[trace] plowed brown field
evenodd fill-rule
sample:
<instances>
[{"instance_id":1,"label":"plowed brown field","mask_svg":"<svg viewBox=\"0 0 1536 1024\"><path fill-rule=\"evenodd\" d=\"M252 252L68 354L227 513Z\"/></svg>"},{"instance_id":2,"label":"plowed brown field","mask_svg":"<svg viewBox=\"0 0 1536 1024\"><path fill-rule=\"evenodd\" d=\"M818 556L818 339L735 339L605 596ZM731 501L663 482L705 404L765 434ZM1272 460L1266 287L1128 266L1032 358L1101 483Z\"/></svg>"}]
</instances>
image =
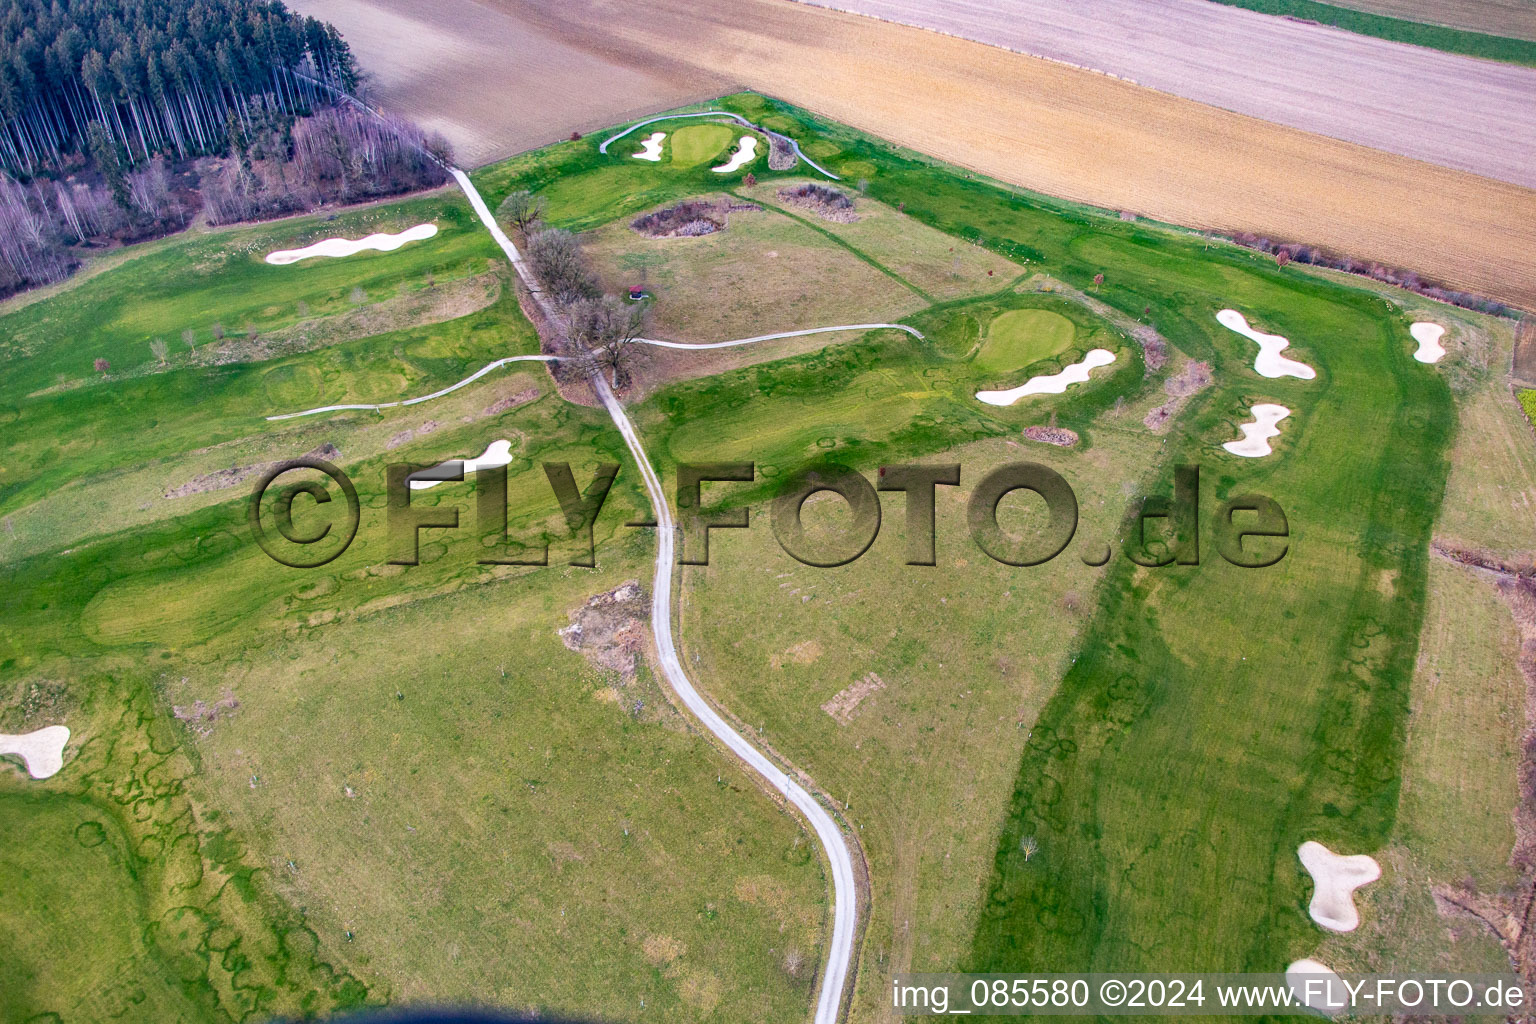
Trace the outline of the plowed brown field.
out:
<instances>
[{"instance_id":1,"label":"plowed brown field","mask_svg":"<svg viewBox=\"0 0 1536 1024\"><path fill-rule=\"evenodd\" d=\"M516 138L526 125L601 120L620 120L644 105L662 109L675 101L666 93L731 81L776 96L920 151L1032 189L1192 226L1244 230L1320 244L1415 271L1536 310L1536 191L1259 121L1099 75L938 34L778 0L738 0L698 6L679 0L573 0L544 8L528 0L486 0L521 35L482 42L455 64L435 65L430 72L446 83L439 110L417 108L408 93L383 97L411 115L441 117L491 141ZM418 49L399 40L377 51L355 36L336 9L397 11L423 0L299 0L300 10L335 19L368 67L423 70ZM500 88L508 66L536 68L555 47L570 48L617 71L590 74L574 89L566 79L510 95ZM469 0L451 0L422 16L448 30L459 4L484 10ZM620 74L649 76L646 92Z\"/></svg>"},{"instance_id":2,"label":"plowed brown field","mask_svg":"<svg viewBox=\"0 0 1536 1024\"><path fill-rule=\"evenodd\" d=\"M1334 5L1404 19L1447 26L1494 35L1536 40L1536 3L1531 0L1327 0Z\"/></svg>"}]
</instances>

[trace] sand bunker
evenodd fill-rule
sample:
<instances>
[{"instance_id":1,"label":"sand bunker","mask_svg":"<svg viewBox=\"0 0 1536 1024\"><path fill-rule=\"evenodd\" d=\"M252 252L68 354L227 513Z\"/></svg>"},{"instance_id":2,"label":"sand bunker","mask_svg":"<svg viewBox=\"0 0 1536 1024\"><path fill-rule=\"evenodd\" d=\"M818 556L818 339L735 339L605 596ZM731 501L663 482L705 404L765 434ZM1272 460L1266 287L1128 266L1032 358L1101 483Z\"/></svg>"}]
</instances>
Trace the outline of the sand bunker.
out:
<instances>
[{"instance_id":1,"label":"sand bunker","mask_svg":"<svg viewBox=\"0 0 1536 1024\"><path fill-rule=\"evenodd\" d=\"M30 776L35 779L45 779L57 773L62 767L62 752L70 736L70 730L64 726L50 726L27 734L17 735L0 734L0 755L9 754L20 755Z\"/></svg>"},{"instance_id":2,"label":"sand bunker","mask_svg":"<svg viewBox=\"0 0 1536 1024\"><path fill-rule=\"evenodd\" d=\"M345 257L367 250L386 252L396 250L408 242L433 238L438 230L436 224L421 224L396 234L376 233L359 240L350 240L342 238L330 238L300 249L275 251L265 256L265 263L276 265L287 265L316 256Z\"/></svg>"},{"instance_id":3,"label":"sand bunker","mask_svg":"<svg viewBox=\"0 0 1536 1024\"><path fill-rule=\"evenodd\" d=\"M1378 863L1371 857L1364 855L1345 856L1336 854L1320 843L1309 841L1298 847L1298 858L1314 880L1314 892L1309 908L1310 915L1317 924L1332 931L1343 932L1353 931L1359 924L1359 916L1352 897L1354 890L1379 878L1381 873Z\"/></svg>"},{"instance_id":4,"label":"sand bunker","mask_svg":"<svg viewBox=\"0 0 1536 1024\"><path fill-rule=\"evenodd\" d=\"M633 158L655 162L659 162L662 157L662 143L666 136L666 132L656 131L642 142L643 151L633 154Z\"/></svg>"},{"instance_id":5,"label":"sand bunker","mask_svg":"<svg viewBox=\"0 0 1536 1024\"><path fill-rule=\"evenodd\" d=\"M1241 424L1240 429L1244 435L1242 440L1224 443L1222 448L1235 455L1250 458L1262 457L1271 454L1272 449L1267 440L1280 434L1278 423L1290 415L1290 409L1280 404L1260 403L1252 406L1251 411L1255 418L1255 422Z\"/></svg>"},{"instance_id":6,"label":"sand bunker","mask_svg":"<svg viewBox=\"0 0 1536 1024\"><path fill-rule=\"evenodd\" d=\"M1445 354L1445 350L1440 341L1445 332L1445 328L1433 322L1415 322L1410 327L1410 333L1418 344L1418 348L1413 357L1422 363L1433 364L1439 361Z\"/></svg>"},{"instance_id":7,"label":"sand bunker","mask_svg":"<svg viewBox=\"0 0 1536 1024\"><path fill-rule=\"evenodd\" d=\"M1328 1016L1338 1015L1348 1004L1347 989L1337 973L1317 960L1308 958L1293 962L1285 972L1288 986L1305 1005Z\"/></svg>"},{"instance_id":8,"label":"sand bunker","mask_svg":"<svg viewBox=\"0 0 1536 1024\"><path fill-rule=\"evenodd\" d=\"M509 465L510 460L511 440L497 440L490 443L480 457L466 460L452 460L441 463L431 469L420 471L409 478L409 487L414 490L421 490L431 488L444 481L440 479L433 479L432 475L452 470L456 463L462 463L462 473L466 477L481 468L494 468Z\"/></svg>"},{"instance_id":9,"label":"sand bunker","mask_svg":"<svg viewBox=\"0 0 1536 1024\"><path fill-rule=\"evenodd\" d=\"M1102 349L1093 349L1079 362L1070 365L1055 375L1034 377L1019 387L1004 391L978 391L975 397L984 403L996 406L1009 406L1022 397L1035 394L1061 394L1071 385L1086 382L1092 369L1113 363L1116 358L1115 353Z\"/></svg>"},{"instance_id":10,"label":"sand bunker","mask_svg":"<svg viewBox=\"0 0 1536 1024\"><path fill-rule=\"evenodd\" d=\"M1258 343L1260 352L1255 361L1254 368L1260 375L1270 378L1289 376L1310 380L1316 377L1316 371L1306 364L1283 357L1279 353L1290 345L1288 339L1282 336L1267 334L1253 330L1239 311L1224 308L1215 315L1218 321L1225 327Z\"/></svg>"},{"instance_id":11,"label":"sand bunker","mask_svg":"<svg viewBox=\"0 0 1536 1024\"><path fill-rule=\"evenodd\" d=\"M731 173L755 159L757 142L756 138L751 136L742 136L739 141L738 148L726 164L712 168L715 173Z\"/></svg>"}]
</instances>

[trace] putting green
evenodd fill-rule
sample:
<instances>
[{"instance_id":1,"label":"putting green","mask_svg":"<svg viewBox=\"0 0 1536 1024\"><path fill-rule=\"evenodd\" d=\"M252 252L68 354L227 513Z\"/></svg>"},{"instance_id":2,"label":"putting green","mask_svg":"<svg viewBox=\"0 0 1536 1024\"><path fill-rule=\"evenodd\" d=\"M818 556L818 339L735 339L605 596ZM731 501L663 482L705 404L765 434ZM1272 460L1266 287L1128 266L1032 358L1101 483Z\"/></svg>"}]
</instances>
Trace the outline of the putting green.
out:
<instances>
[{"instance_id":1,"label":"putting green","mask_svg":"<svg viewBox=\"0 0 1536 1024\"><path fill-rule=\"evenodd\" d=\"M1040 309L1017 309L1003 312L992 319L987 328L985 340L973 363L979 370L989 373L1010 373L1037 361L1060 353L1072 346L1075 338L1075 327L1071 320L1056 312Z\"/></svg>"},{"instance_id":2,"label":"putting green","mask_svg":"<svg viewBox=\"0 0 1536 1024\"><path fill-rule=\"evenodd\" d=\"M692 167L714 158L736 139L736 134L729 126L716 124L698 124L681 128L671 138L671 161L674 166Z\"/></svg>"}]
</instances>

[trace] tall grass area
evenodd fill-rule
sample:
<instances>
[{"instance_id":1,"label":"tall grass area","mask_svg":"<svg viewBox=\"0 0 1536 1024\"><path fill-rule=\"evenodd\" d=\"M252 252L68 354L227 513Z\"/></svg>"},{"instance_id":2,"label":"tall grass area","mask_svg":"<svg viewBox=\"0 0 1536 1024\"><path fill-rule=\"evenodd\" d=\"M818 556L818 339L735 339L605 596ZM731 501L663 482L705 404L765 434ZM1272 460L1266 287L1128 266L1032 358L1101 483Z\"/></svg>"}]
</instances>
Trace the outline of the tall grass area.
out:
<instances>
[{"instance_id":1,"label":"tall grass area","mask_svg":"<svg viewBox=\"0 0 1536 1024\"><path fill-rule=\"evenodd\" d=\"M1536 67L1536 42L1386 16L1310 0L1214 0L1218 2L1267 14L1315 21L1355 33L1454 53Z\"/></svg>"}]
</instances>

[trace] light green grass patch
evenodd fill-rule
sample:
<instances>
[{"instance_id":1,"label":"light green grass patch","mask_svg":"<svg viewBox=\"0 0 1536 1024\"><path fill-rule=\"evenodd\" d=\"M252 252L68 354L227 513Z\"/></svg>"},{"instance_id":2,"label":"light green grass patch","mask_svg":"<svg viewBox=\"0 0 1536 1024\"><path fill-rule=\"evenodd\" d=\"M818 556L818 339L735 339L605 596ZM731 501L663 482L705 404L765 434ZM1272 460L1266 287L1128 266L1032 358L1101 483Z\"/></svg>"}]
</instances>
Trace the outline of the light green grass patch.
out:
<instances>
[{"instance_id":1,"label":"light green grass patch","mask_svg":"<svg viewBox=\"0 0 1536 1024\"><path fill-rule=\"evenodd\" d=\"M721 154L738 137L736 131L728 126L720 124L687 124L673 132L668 141L671 152L671 162L679 168L688 168L701 164Z\"/></svg>"},{"instance_id":2,"label":"light green grass patch","mask_svg":"<svg viewBox=\"0 0 1536 1024\"><path fill-rule=\"evenodd\" d=\"M1059 313L1042 309L1018 309L1001 312L988 323L985 339L974 360L977 369L989 373L1012 373L1039 360L1054 356L1073 346L1076 333L1073 322Z\"/></svg>"}]
</instances>

